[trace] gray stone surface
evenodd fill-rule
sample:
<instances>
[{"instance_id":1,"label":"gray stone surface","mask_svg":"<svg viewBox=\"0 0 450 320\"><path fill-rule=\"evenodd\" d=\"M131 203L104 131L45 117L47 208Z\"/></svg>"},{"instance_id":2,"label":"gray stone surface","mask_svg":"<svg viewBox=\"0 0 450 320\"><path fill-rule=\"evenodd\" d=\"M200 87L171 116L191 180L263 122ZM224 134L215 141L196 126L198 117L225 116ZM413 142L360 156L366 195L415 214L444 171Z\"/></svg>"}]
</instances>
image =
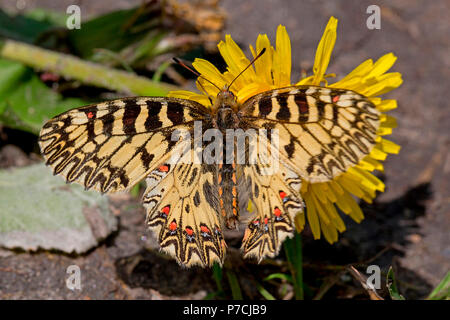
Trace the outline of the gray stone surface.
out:
<instances>
[{"instance_id":1,"label":"gray stone surface","mask_svg":"<svg viewBox=\"0 0 450 320\"><path fill-rule=\"evenodd\" d=\"M50 169L41 163L21 168L7 169L0 170L0 246L4 248L17 249L28 251L47 250L56 250L68 253L84 253L96 246L109 235L117 229L117 218L110 212L108 204L108 198L92 191L86 192L80 185L66 185L62 178L53 176Z\"/></svg>"}]
</instances>

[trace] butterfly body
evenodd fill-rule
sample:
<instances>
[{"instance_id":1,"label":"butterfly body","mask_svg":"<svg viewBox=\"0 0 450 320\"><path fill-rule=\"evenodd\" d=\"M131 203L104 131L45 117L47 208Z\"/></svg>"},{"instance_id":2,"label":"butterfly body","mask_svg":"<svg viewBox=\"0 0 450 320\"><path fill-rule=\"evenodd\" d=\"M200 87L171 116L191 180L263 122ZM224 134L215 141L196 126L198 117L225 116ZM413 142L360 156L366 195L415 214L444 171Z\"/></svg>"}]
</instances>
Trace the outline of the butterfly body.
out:
<instances>
[{"instance_id":1,"label":"butterfly body","mask_svg":"<svg viewBox=\"0 0 450 320\"><path fill-rule=\"evenodd\" d=\"M67 181L80 183L87 188L109 193L128 189L145 178L147 186L142 200L147 212L146 223L157 239L162 250L173 256L183 266L211 266L214 262L223 263L226 247L223 229L236 229L251 199L253 210L249 215L241 247L244 256L259 259L276 256L285 237L293 237L295 216L304 210L300 189L303 180L313 183L329 181L366 156L374 146L381 116L369 99L352 91L311 86L294 86L261 93L240 104L229 90L221 90L211 107L206 107L194 101L161 97L141 97L120 99L70 110L49 120L42 128L39 139L42 154L55 173L64 176ZM203 125L199 136L195 131L197 121ZM191 161L180 161L179 154L186 154ZM189 133L174 139L176 130ZM230 140L230 132L236 134ZM200 155L201 162L194 160ZM239 138L245 142L239 145Z\"/></svg>"}]
</instances>

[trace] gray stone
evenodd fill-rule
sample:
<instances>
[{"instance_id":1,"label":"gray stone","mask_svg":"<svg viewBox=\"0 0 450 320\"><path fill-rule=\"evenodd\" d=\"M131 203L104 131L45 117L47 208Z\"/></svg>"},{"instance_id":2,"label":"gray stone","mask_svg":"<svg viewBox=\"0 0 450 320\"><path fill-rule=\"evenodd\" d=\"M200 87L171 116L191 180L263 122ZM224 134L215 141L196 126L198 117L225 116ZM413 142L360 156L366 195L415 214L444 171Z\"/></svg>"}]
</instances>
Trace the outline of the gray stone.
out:
<instances>
[{"instance_id":1,"label":"gray stone","mask_svg":"<svg viewBox=\"0 0 450 320\"><path fill-rule=\"evenodd\" d=\"M84 191L80 185L67 185L61 178L52 175L50 170L43 163L21 168L0 171L0 245L5 248L17 248L34 251L39 249L54 250L59 250L69 253L83 253L94 247L111 233L117 229L117 219L110 211L108 207L108 198L94 191Z\"/></svg>"}]
</instances>

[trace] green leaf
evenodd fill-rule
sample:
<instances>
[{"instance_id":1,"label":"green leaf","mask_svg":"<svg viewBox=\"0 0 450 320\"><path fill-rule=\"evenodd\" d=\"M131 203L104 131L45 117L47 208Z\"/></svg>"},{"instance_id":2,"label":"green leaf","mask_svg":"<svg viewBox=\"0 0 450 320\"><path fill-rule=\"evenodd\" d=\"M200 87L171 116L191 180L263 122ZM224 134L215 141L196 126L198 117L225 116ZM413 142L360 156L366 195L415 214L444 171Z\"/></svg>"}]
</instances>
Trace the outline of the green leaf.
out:
<instances>
[{"instance_id":1,"label":"green leaf","mask_svg":"<svg viewBox=\"0 0 450 320\"><path fill-rule=\"evenodd\" d=\"M51 26L66 27L66 21L69 16L65 13L41 8L36 8L26 12L24 15L25 17L45 24Z\"/></svg>"},{"instance_id":2,"label":"green leaf","mask_svg":"<svg viewBox=\"0 0 450 320\"><path fill-rule=\"evenodd\" d=\"M138 9L130 9L128 10L121 10L102 15L82 23L82 27L79 29L69 30L68 36L71 46L77 54L86 59L91 59L95 52L95 48L101 48L117 52L131 44L136 42L144 37L148 30L144 30L134 31L126 26L136 18L135 24L145 21L145 17L138 14Z\"/></svg>"},{"instance_id":3,"label":"green leaf","mask_svg":"<svg viewBox=\"0 0 450 320\"><path fill-rule=\"evenodd\" d=\"M204 300L212 300L219 296L220 294L220 292L210 292L212 293L208 293L203 299Z\"/></svg>"},{"instance_id":4,"label":"green leaf","mask_svg":"<svg viewBox=\"0 0 450 320\"><path fill-rule=\"evenodd\" d=\"M28 68L19 63L13 62L8 60L0 59L0 101L3 101L11 92L15 90L20 83L21 79L25 77L28 72Z\"/></svg>"},{"instance_id":5,"label":"green leaf","mask_svg":"<svg viewBox=\"0 0 450 320\"><path fill-rule=\"evenodd\" d=\"M223 270L221 266L216 262L215 262L212 267L212 272L213 278L216 284L217 290L214 294L216 295L214 296L223 296L224 294L223 285L222 287L223 274Z\"/></svg>"},{"instance_id":6,"label":"green leaf","mask_svg":"<svg viewBox=\"0 0 450 320\"><path fill-rule=\"evenodd\" d=\"M53 91L45 85L31 69L25 67L19 63L6 60L0 58L0 122L6 126L30 132L35 134L39 133L40 129L44 122L50 118L71 108L82 106L88 104L88 102L77 98L69 98L65 99L59 94Z\"/></svg>"},{"instance_id":7,"label":"green leaf","mask_svg":"<svg viewBox=\"0 0 450 320\"><path fill-rule=\"evenodd\" d=\"M267 281L275 279L279 279L284 280L291 283L293 282L292 276L286 274L280 273L275 273L271 274L262 280Z\"/></svg>"},{"instance_id":8,"label":"green leaf","mask_svg":"<svg viewBox=\"0 0 450 320\"><path fill-rule=\"evenodd\" d=\"M146 35L138 44L137 48L132 48L133 54L130 58L130 63L133 63L137 61L152 59L153 58L164 53L169 50L170 46L164 49L164 48L159 49L158 44L163 40L166 35L167 34L163 32L159 32L155 30Z\"/></svg>"},{"instance_id":9,"label":"green leaf","mask_svg":"<svg viewBox=\"0 0 450 320\"><path fill-rule=\"evenodd\" d=\"M442 280L430 294L427 299L430 300L450 300L450 270Z\"/></svg>"},{"instance_id":10,"label":"green leaf","mask_svg":"<svg viewBox=\"0 0 450 320\"><path fill-rule=\"evenodd\" d=\"M258 283L256 285L257 289L263 297L267 300L276 300L276 298L271 294L263 287Z\"/></svg>"},{"instance_id":11,"label":"green leaf","mask_svg":"<svg viewBox=\"0 0 450 320\"><path fill-rule=\"evenodd\" d=\"M47 19L39 21L33 18L22 15L10 16L0 9L0 36L17 40L29 43L34 43L39 37L42 33L51 29L55 27L55 24L51 21Z\"/></svg>"},{"instance_id":12,"label":"green leaf","mask_svg":"<svg viewBox=\"0 0 450 320\"><path fill-rule=\"evenodd\" d=\"M227 274L228 281L232 292L232 296L233 300L243 300L243 298L239 282L234 272L230 270L227 270L226 274Z\"/></svg>"},{"instance_id":13,"label":"green leaf","mask_svg":"<svg viewBox=\"0 0 450 320\"><path fill-rule=\"evenodd\" d=\"M302 247L301 235L295 232L294 238L286 240L283 245L285 250L289 268L291 273L294 287L295 297L298 300L303 300L304 298L303 272Z\"/></svg>"},{"instance_id":14,"label":"green leaf","mask_svg":"<svg viewBox=\"0 0 450 320\"><path fill-rule=\"evenodd\" d=\"M399 292L397 287L393 270L392 266L391 265L387 274L386 284L388 289L392 300L405 300L405 299Z\"/></svg>"}]
</instances>

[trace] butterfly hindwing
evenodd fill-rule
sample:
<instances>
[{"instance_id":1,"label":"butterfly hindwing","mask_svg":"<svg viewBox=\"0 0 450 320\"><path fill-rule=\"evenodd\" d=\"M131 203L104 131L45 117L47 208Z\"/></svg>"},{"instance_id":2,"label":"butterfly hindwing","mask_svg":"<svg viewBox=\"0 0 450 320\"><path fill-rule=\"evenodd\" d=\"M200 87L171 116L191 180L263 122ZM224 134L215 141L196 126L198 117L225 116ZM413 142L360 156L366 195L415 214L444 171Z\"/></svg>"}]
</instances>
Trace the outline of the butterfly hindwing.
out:
<instances>
[{"instance_id":1,"label":"butterfly hindwing","mask_svg":"<svg viewBox=\"0 0 450 320\"><path fill-rule=\"evenodd\" d=\"M215 262L222 264L224 259L226 246L222 233L222 221L219 215L219 205L216 174L217 169L215 165L197 164L183 164L179 163L174 165L164 164L150 174L147 178L147 187L143 199L143 203L147 210L147 224L157 238L162 250L174 257L182 265L189 267L194 265L211 266Z\"/></svg>"},{"instance_id":2,"label":"butterfly hindwing","mask_svg":"<svg viewBox=\"0 0 450 320\"><path fill-rule=\"evenodd\" d=\"M252 164L248 164L240 166L243 172L243 178L241 192L246 189L249 190L249 197L252 202L254 210L247 228L246 228L241 248L243 252L244 257L255 257L259 262L266 257L273 257L277 255L284 240L288 237L293 237L294 233L294 220L295 216L303 211L304 205L300 195L301 179L288 165L281 161L275 164L271 159L270 145L266 145L264 141L259 141L260 149L267 148L267 155L259 150L256 157L256 163Z\"/></svg>"},{"instance_id":3,"label":"butterfly hindwing","mask_svg":"<svg viewBox=\"0 0 450 320\"><path fill-rule=\"evenodd\" d=\"M50 120L43 126L39 138L40 147L46 161L53 169L55 174L60 174L69 182L76 182L83 185L87 189L91 188L103 192L113 192L130 188L136 183L144 178L158 163L171 156L171 150L177 145L177 141L172 141L171 136L174 129L191 130L194 120L203 120L206 114L203 106L195 102L181 99L148 97L120 99L70 110Z\"/></svg>"}]
</instances>

